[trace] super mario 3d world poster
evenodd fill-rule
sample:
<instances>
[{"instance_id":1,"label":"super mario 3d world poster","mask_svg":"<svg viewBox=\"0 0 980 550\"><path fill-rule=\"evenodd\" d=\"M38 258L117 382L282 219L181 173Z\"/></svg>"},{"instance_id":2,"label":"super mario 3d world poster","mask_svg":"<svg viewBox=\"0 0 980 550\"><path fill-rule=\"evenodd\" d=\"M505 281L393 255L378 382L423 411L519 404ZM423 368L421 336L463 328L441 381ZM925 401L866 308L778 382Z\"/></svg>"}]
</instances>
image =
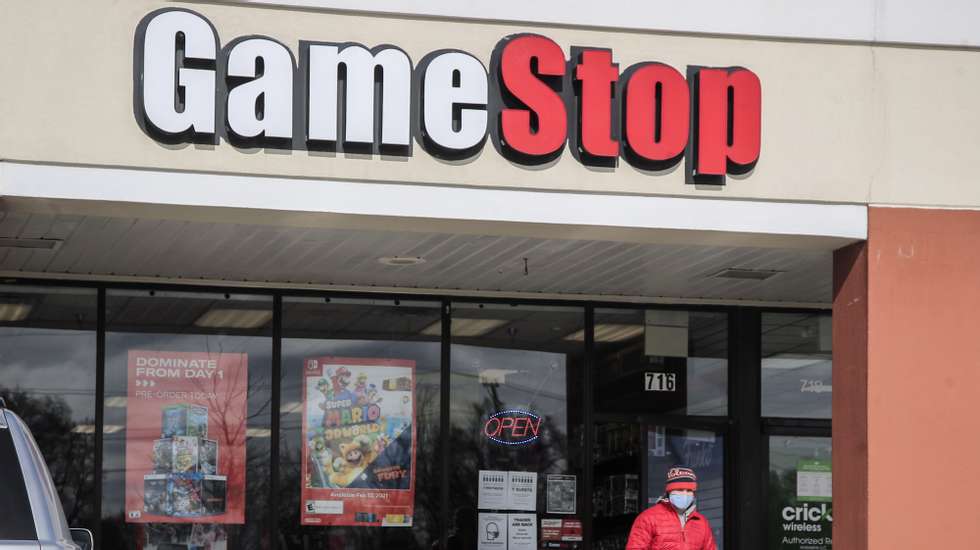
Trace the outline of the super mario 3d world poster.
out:
<instances>
[{"instance_id":1,"label":"super mario 3d world poster","mask_svg":"<svg viewBox=\"0 0 980 550\"><path fill-rule=\"evenodd\" d=\"M414 394L415 362L410 360L319 357L306 359L304 367L303 476L301 520L303 524L400 527L410 527L413 523L416 437Z\"/></svg>"}]
</instances>

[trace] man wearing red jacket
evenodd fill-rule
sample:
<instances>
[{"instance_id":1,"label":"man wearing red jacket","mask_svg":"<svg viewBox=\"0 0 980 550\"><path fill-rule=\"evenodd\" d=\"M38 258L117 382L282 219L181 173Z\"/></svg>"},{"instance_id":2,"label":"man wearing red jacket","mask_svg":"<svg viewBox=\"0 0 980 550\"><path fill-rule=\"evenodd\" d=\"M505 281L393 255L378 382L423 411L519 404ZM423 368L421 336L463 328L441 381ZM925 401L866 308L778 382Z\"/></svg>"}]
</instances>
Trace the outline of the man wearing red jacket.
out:
<instances>
[{"instance_id":1,"label":"man wearing red jacket","mask_svg":"<svg viewBox=\"0 0 980 550\"><path fill-rule=\"evenodd\" d=\"M640 514L633 523L625 550L716 550L716 546L708 520L695 510L695 496L697 489L697 480L694 471L688 467L676 466L668 470L664 495L657 503Z\"/></svg>"}]
</instances>

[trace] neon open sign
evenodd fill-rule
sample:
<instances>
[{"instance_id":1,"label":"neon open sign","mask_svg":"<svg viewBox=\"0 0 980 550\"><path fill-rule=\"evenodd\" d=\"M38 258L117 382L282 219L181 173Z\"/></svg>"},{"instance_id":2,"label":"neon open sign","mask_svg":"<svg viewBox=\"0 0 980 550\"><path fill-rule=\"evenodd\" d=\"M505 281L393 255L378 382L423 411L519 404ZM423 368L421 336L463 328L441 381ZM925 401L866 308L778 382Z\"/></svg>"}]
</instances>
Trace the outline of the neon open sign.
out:
<instances>
[{"instance_id":1,"label":"neon open sign","mask_svg":"<svg viewBox=\"0 0 980 550\"><path fill-rule=\"evenodd\" d=\"M508 445L519 445L528 444L538 439L543 418L528 411L516 410L504 410L491 415L486 422L484 428L484 434L491 440L497 443Z\"/></svg>"}]
</instances>

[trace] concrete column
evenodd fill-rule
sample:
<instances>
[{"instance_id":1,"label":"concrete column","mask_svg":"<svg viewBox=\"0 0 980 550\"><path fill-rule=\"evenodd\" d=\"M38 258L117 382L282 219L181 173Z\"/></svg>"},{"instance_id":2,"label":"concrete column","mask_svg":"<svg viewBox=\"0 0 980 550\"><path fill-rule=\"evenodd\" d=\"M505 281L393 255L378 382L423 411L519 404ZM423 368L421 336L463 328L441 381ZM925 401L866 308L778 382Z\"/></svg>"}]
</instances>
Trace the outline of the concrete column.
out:
<instances>
[{"instance_id":1,"label":"concrete column","mask_svg":"<svg viewBox=\"0 0 980 550\"><path fill-rule=\"evenodd\" d=\"M868 276L867 243L859 243L837 250L834 257L833 348L833 401L832 406L833 428L833 539L836 547L851 550L868 550L867 533L868 471L868 413L867 409L868 369Z\"/></svg>"},{"instance_id":2,"label":"concrete column","mask_svg":"<svg viewBox=\"0 0 980 550\"><path fill-rule=\"evenodd\" d=\"M833 441L834 449L834 541L837 548L849 550L889 550L975 547L980 539L980 276L980 212L930 209L869 208L869 240L835 252Z\"/></svg>"}]
</instances>

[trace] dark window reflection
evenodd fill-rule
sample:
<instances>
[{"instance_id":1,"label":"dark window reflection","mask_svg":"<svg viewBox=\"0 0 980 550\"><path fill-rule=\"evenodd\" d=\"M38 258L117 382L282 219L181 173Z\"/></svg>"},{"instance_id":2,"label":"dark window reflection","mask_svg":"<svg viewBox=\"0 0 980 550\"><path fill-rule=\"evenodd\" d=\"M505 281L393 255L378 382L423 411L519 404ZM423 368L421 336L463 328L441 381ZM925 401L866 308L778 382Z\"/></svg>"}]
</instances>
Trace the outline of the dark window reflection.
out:
<instances>
[{"instance_id":1,"label":"dark window reflection","mask_svg":"<svg viewBox=\"0 0 980 550\"><path fill-rule=\"evenodd\" d=\"M458 511L451 527L450 548L475 548L479 536L492 536L478 515L522 511L534 514L538 520L555 518L582 520L581 380L584 357L583 311L577 308L541 307L458 303L453 305L452 318L450 443L452 447L453 465L450 471L451 507ZM536 499L527 509L486 498L480 502L480 470L496 472L536 473Z\"/></svg>"},{"instance_id":2,"label":"dark window reflection","mask_svg":"<svg viewBox=\"0 0 980 550\"><path fill-rule=\"evenodd\" d=\"M256 296L138 291L109 291L107 297L106 383L103 473L103 548L140 549L198 548L208 550L268 548L272 531L269 527L271 405L272 298Z\"/></svg>"},{"instance_id":3,"label":"dark window reflection","mask_svg":"<svg viewBox=\"0 0 980 550\"><path fill-rule=\"evenodd\" d=\"M832 340L831 315L824 313L763 313L762 319L762 416L779 417L831 419L832 404Z\"/></svg>"},{"instance_id":4,"label":"dark window reflection","mask_svg":"<svg viewBox=\"0 0 980 550\"><path fill-rule=\"evenodd\" d=\"M305 298L286 298L283 305L281 444L279 519L280 548L303 550L309 548L378 549L428 549L440 539L440 406L441 316L439 303L406 301Z\"/></svg>"},{"instance_id":5,"label":"dark window reflection","mask_svg":"<svg viewBox=\"0 0 980 550\"><path fill-rule=\"evenodd\" d=\"M68 523L73 527L95 528L97 520L97 505L93 500L95 472L94 441L97 297L95 289L29 287L0 285L0 394L9 408L22 417L30 428L43 454L60 495Z\"/></svg>"},{"instance_id":6,"label":"dark window reflection","mask_svg":"<svg viewBox=\"0 0 980 550\"><path fill-rule=\"evenodd\" d=\"M595 340L597 358L596 375L596 408L598 412L716 416L727 416L727 397L728 317L724 313L659 310L601 309L596 311Z\"/></svg>"}]
</instances>

